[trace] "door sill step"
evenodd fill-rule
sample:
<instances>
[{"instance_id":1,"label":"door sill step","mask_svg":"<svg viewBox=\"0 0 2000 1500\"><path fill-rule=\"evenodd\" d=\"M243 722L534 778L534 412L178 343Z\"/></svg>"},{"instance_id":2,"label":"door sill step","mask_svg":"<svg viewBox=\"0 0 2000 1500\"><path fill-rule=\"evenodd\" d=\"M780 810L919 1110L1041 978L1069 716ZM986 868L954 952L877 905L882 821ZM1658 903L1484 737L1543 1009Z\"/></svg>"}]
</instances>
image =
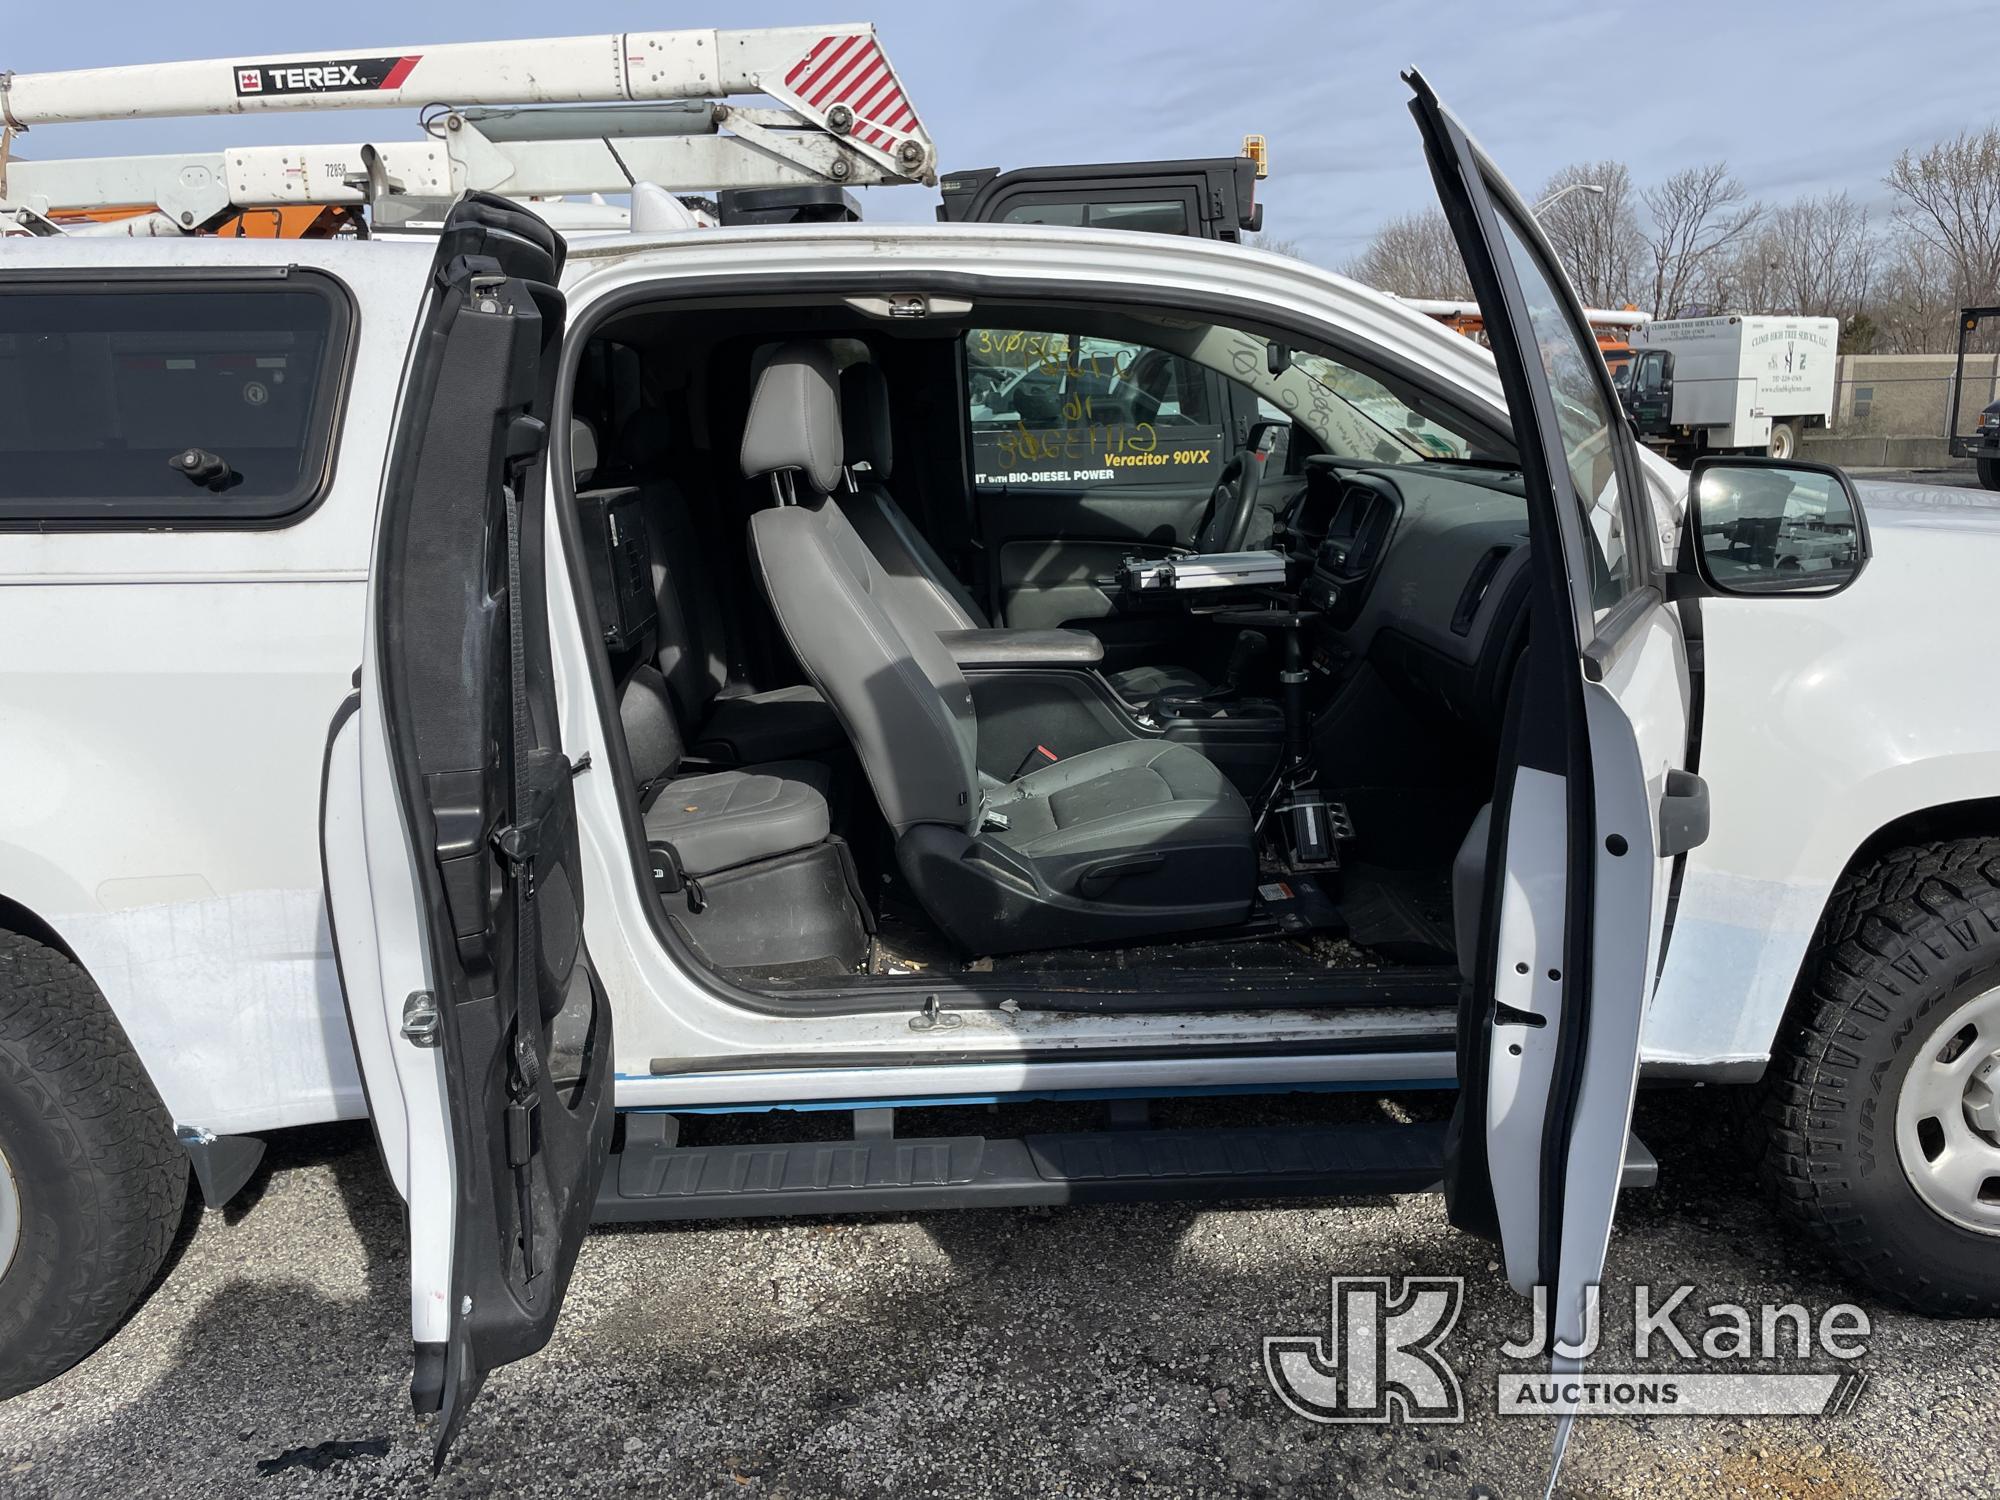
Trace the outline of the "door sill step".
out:
<instances>
[{"instance_id":1,"label":"door sill step","mask_svg":"<svg viewBox=\"0 0 2000 1500\"><path fill-rule=\"evenodd\" d=\"M1445 1125L1441 1123L1079 1131L1006 1138L971 1136L900 1139L883 1133L849 1141L690 1147L631 1139L608 1163L594 1210L598 1223L1130 1202L1154 1199L1233 1199L1425 1192L1438 1189L1443 1175ZM1658 1164L1635 1137L1628 1142L1624 1185L1651 1186Z\"/></svg>"}]
</instances>

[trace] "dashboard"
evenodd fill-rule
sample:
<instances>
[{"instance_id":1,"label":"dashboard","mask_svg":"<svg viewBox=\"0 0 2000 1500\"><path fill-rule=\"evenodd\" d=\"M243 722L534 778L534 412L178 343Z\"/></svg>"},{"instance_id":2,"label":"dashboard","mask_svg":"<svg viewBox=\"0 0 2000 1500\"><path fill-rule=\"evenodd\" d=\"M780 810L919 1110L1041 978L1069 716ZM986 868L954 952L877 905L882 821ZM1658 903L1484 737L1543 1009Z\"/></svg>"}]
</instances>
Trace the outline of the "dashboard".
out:
<instances>
[{"instance_id":1,"label":"dashboard","mask_svg":"<svg viewBox=\"0 0 2000 1500\"><path fill-rule=\"evenodd\" d=\"M1312 664L1316 677L1339 680L1364 661L1424 717L1496 736L1507 687L1527 624L1527 505L1519 470L1488 464L1435 462L1376 466L1321 454L1305 461L1306 486L1275 539L1301 577L1300 597L1320 614L1313 640Z\"/></svg>"}]
</instances>

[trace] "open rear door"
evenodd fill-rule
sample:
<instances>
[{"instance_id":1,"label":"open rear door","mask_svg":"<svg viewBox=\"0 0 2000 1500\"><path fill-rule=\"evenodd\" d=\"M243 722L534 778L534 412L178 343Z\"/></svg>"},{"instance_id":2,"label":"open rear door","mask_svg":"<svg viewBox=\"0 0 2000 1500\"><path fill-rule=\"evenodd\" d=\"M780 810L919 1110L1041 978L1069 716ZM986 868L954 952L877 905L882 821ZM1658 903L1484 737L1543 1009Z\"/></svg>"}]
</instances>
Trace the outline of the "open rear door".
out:
<instances>
[{"instance_id":1,"label":"open rear door","mask_svg":"<svg viewBox=\"0 0 2000 1500\"><path fill-rule=\"evenodd\" d=\"M569 763L561 752L546 631L543 487L548 415L565 308L556 287L565 247L540 218L504 200L475 194L454 206L440 235L429 298L418 325L380 512L359 693L336 723L328 754L322 838L335 945L372 1112L390 1169L410 1206L416 1408L439 1413L439 1462L488 1372L547 1343L588 1221L613 1129L611 1012L582 943L583 900Z\"/></svg>"},{"instance_id":2,"label":"open rear door","mask_svg":"<svg viewBox=\"0 0 2000 1500\"><path fill-rule=\"evenodd\" d=\"M1533 586L1531 637L1513 684L1485 852L1481 938L1460 1023L1460 1096L1446 1180L1453 1221L1499 1239L1512 1286L1546 1295L1554 1367L1570 1370L1591 1317L1622 1173L1645 1010L1654 984L1673 860L1706 836L1706 790L1686 769L1691 681L1677 613L1666 601L1662 522L1649 505L1632 440L1581 305L1528 209L1417 74L1407 75L1440 197L1475 287L1516 430L1529 497ZM1559 1425L1555 1461L1559 1465L1572 1414Z\"/></svg>"}]
</instances>

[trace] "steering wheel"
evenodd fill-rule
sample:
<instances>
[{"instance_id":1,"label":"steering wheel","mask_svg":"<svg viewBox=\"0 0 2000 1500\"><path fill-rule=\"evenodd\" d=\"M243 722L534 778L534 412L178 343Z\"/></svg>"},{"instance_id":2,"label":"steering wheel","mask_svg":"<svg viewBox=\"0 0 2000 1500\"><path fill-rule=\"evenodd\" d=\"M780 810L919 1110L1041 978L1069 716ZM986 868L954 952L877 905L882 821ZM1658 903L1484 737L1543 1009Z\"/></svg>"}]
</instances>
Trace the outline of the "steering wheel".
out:
<instances>
[{"instance_id":1,"label":"steering wheel","mask_svg":"<svg viewBox=\"0 0 2000 1500\"><path fill-rule=\"evenodd\" d=\"M1263 476L1264 454L1259 449L1245 449L1230 458L1218 475L1194 538L1194 551L1199 552L1230 552L1243 550Z\"/></svg>"}]
</instances>

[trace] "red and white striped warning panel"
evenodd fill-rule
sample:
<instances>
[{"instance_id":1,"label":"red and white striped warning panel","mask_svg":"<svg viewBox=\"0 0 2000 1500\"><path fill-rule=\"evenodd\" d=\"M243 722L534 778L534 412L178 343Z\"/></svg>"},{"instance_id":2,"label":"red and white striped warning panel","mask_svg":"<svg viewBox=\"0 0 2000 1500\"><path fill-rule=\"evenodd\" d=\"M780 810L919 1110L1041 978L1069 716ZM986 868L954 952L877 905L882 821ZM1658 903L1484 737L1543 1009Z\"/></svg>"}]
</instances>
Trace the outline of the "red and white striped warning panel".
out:
<instances>
[{"instance_id":1,"label":"red and white striped warning panel","mask_svg":"<svg viewBox=\"0 0 2000 1500\"><path fill-rule=\"evenodd\" d=\"M853 139L892 155L906 136L924 136L915 111L907 100L888 59L871 32L822 36L784 76L785 85L809 110L822 115L836 105L844 104L854 113Z\"/></svg>"}]
</instances>

